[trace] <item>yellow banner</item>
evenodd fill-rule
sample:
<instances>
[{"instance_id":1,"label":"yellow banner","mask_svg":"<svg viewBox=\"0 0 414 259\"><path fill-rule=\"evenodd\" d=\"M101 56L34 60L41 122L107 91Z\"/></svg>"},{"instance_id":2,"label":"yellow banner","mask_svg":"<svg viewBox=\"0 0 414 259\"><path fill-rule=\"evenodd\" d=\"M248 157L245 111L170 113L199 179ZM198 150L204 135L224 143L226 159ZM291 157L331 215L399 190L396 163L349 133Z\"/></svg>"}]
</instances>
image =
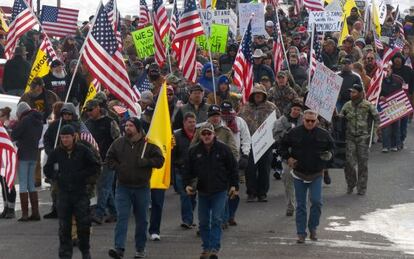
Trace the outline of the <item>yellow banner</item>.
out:
<instances>
[{"instance_id":1,"label":"yellow banner","mask_svg":"<svg viewBox=\"0 0 414 259\"><path fill-rule=\"evenodd\" d=\"M46 53L42 50L39 48L29 76L27 84L24 92L28 92L30 89L30 85L32 81L35 77L42 77L46 76L49 72L50 70L48 57Z\"/></svg>"},{"instance_id":2,"label":"yellow banner","mask_svg":"<svg viewBox=\"0 0 414 259\"><path fill-rule=\"evenodd\" d=\"M3 11L2 11L0 7L0 28L7 33L9 30L9 28L5 20L5 15Z\"/></svg>"},{"instance_id":3,"label":"yellow banner","mask_svg":"<svg viewBox=\"0 0 414 259\"><path fill-rule=\"evenodd\" d=\"M94 85L94 82L96 82L96 80L93 80L90 84L88 90L87 95L85 99L84 106L83 104L83 109L85 108L86 104L89 100L91 100L95 97L97 93L96 88L97 90L97 86Z\"/></svg>"},{"instance_id":4,"label":"yellow banner","mask_svg":"<svg viewBox=\"0 0 414 259\"><path fill-rule=\"evenodd\" d=\"M344 16L343 26L342 29L340 38L338 44L338 46L342 46L343 42L348 35L349 35L349 31L348 27L347 20L346 21L347 16Z\"/></svg>"},{"instance_id":5,"label":"yellow banner","mask_svg":"<svg viewBox=\"0 0 414 259\"><path fill-rule=\"evenodd\" d=\"M165 82L162 87L159 95L150 127L147 137L149 143L156 145L160 148L163 154L165 161L163 167L159 169L152 169L152 176L150 182L151 189L168 189L170 185L171 175L171 160L172 136L171 123Z\"/></svg>"}]
</instances>

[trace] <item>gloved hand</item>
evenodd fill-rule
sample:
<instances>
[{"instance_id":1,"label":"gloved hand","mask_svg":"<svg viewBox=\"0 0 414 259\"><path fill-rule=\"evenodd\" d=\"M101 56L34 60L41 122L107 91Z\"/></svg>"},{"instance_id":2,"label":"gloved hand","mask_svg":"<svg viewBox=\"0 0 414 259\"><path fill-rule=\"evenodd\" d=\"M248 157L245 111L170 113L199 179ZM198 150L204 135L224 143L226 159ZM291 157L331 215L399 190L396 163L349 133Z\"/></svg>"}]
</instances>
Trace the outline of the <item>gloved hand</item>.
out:
<instances>
[{"instance_id":1,"label":"gloved hand","mask_svg":"<svg viewBox=\"0 0 414 259\"><path fill-rule=\"evenodd\" d=\"M138 158L137 162L137 166L140 168L149 167L150 162L149 161L147 158Z\"/></svg>"},{"instance_id":2,"label":"gloved hand","mask_svg":"<svg viewBox=\"0 0 414 259\"><path fill-rule=\"evenodd\" d=\"M248 156L246 155L242 155L239 160L239 169L241 170L245 170L247 168L248 164Z\"/></svg>"},{"instance_id":3,"label":"gloved hand","mask_svg":"<svg viewBox=\"0 0 414 259\"><path fill-rule=\"evenodd\" d=\"M323 151L325 152L321 152L320 155L320 159L324 161L330 161L332 158L332 153L329 151Z\"/></svg>"}]
</instances>

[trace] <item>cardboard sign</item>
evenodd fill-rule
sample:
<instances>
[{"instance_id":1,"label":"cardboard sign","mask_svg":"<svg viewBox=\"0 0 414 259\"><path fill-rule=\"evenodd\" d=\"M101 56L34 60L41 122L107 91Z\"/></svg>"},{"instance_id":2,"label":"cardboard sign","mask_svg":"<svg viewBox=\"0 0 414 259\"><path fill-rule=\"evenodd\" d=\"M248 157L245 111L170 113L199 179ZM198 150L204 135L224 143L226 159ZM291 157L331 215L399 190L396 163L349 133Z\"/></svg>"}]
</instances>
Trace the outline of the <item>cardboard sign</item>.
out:
<instances>
[{"instance_id":1,"label":"cardboard sign","mask_svg":"<svg viewBox=\"0 0 414 259\"><path fill-rule=\"evenodd\" d=\"M213 25L213 16L214 12L210 9L199 9L199 14L202 25L203 25L204 33L209 36L210 34L210 27L212 23Z\"/></svg>"},{"instance_id":2,"label":"cardboard sign","mask_svg":"<svg viewBox=\"0 0 414 259\"><path fill-rule=\"evenodd\" d=\"M262 3L240 3L239 6L239 23L240 35L244 35L245 29L246 31L251 16L254 14L252 21L252 35L267 35L265 28L264 11L264 7Z\"/></svg>"},{"instance_id":3,"label":"cardboard sign","mask_svg":"<svg viewBox=\"0 0 414 259\"><path fill-rule=\"evenodd\" d=\"M343 78L332 71L321 63L317 62L316 69L311 82L308 95L305 104L311 109L317 112L321 116L329 122L331 122L332 116L335 109L336 104L343 80Z\"/></svg>"},{"instance_id":4,"label":"cardboard sign","mask_svg":"<svg viewBox=\"0 0 414 259\"><path fill-rule=\"evenodd\" d=\"M145 58L154 55L155 51L154 46L154 35L153 26L149 26L142 29L132 32L131 34L133 38L135 47L139 58Z\"/></svg>"},{"instance_id":5,"label":"cardboard sign","mask_svg":"<svg viewBox=\"0 0 414 259\"><path fill-rule=\"evenodd\" d=\"M274 144L273 131L274 125L276 121L276 113L274 110L268 117L260 126L255 132L252 136L252 149L254 161L254 163L257 163L258 161L269 148Z\"/></svg>"},{"instance_id":6,"label":"cardboard sign","mask_svg":"<svg viewBox=\"0 0 414 259\"><path fill-rule=\"evenodd\" d=\"M383 25L386 19L387 9L386 4L383 0L378 7L378 11L379 21L381 25Z\"/></svg>"},{"instance_id":7,"label":"cardboard sign","mask_svg":"<svg viewBox=\"0 0 414 259\"><path fill-rule=\"evenodd\" d=\"M214 13L213 18L213 22L217 24L228 25L231 32L233 36L236 36L237 34L237 16L233 10L231 9L227 9L229 10L215 10Z\"/></svg>"},{"instance_id":8,"label":"cardboard sign","mask_svg":"<svg viewBox=\"0 0 414 259\"><path fill-rule=\"evenodd\" d=\"M413 108L409 99L407 95L404 90L400 90L393 93L385 98L385 100L379 102L380 112L379 111L380 117L380 128L383 128L404 117L407 116L413 112Z\"/></svg>"},{"instance_id":9,"label":"cardboard sign","mask_svg":"<svg viewBox=\"0 0 414 259\"><path fill-rule=\"evenodd\" d=\"M311 31L312 26L310 25L314 24L318 32L330 32L341 31L341 27L343 13L341 12L323 11L320 11L316 12L310 12L309 18L309 22L308 31Z\"/></svg>"}]
</instances>

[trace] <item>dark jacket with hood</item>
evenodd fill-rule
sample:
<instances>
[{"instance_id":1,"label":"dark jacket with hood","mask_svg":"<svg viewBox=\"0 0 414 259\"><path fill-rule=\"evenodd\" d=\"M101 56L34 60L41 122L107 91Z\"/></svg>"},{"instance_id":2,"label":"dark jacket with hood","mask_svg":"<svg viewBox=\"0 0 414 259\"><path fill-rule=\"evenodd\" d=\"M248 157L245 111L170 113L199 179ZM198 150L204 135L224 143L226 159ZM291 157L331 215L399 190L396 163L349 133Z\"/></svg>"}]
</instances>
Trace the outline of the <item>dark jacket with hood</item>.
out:
<instances>
[{"instance_id":1,"label":"dark jacket with hood","mask_svg":"<svg viewBox=\"0 0 414 259\"><path fill-rule=\"evenodd\" d=\"M43 129L42 117L40 113L35 110L29 110L21 115L19 121L13 129L11 133L11 137L13 141L17 141L18 153L17 153L19 160L26 161L35 161L38 159L39 149L39 141L41 137Z\"/></svg>"},{"instance_id":2,"label":"dark jacket with hood","mask_svg":"<svg viewBox=\"0 0 414 259\"><path fill-rule=\"evenodd\" d=\"M198 83L200 83L204 89L206 95L210 93L210 92L214 92L214 89L213 78L207 78L206 76L206 72L209 68L211 71L211 63L209 62L203 66L202 72L202 76L199 78ZM217 88L217 77L215 77L215 85ZM214 71L216 69L215 65L214 67Z\"/></svg>"},{"instance_id":3,"label":"dark jacket with hood","mask_svg":"<svg viewBox=\"0 0 414 259\"><path fill-rule=\"evenodd\" d=\"M266 76L271 80L269 81L274 82L275 80L275 76L273 70L268 66L264 64L260 64L258 65L254 65L253 68L253 77L254 83L258 83L260 82L262 77L265 76Z\"/></svg>"},{"instance_id":4,"label":"dark jacket with hood","mask_svg":"<svg viewBox=\"0 0 414 259\"><path fill-rule=\"evenodd\" d=\"M339 95L338 100L339 103L344 104L348 101L350 100L350 96L349 89L355 84L362 85L362 81L359 75L354 72L350 71L340 71L342 72L338 72L338 75L342 77L343 79Z\"/></svg>"},{"instance_id":5,"label":"dark jacket with hood","mask_svg":"<svg viewBox=\"0 0 414 259\"><path fill-rule=\"evenodd\" d=\"M403 55L399 52L397 52L392 58L392 64L393 62L392 69L393 73L403 78L404 82L408 84L408 92L411 96L412 95L414 90L414 73L413 69L405 65L406 61L406 60ZM399 57L402 61L402 65L400 68L396 68L395 64L394 66L394 60Z\"/></svg>"},{"instance_id":6,"label":"dark jacket with hood","mask_svg":"<svg viewBox=\"0 0 414 259\"><path fill-rule=\"evenodd\" d=\"M223 55L219 57L219 63L220 69L223 74L225 74L231 71L234 63L235 59L236 56L230 56L228 53ZM236 52L237 54L238 48L237 44L230 44L227 49L227 52L232 51Z\"/></svg>"},{"instance_id":7,"label":"dark jacket with hood","mask_svg":"<svg viewBox=\"0 0 414 259\"><path fill-rule=\"evenodd\" d=\"M51 122L44 135L44 140L43 138L44 146L44 147L46 154L50 154L54 149L54 146L58 131L59 124L59 120L54 120L56 121ZM80 124L74 105L71 103L64 103L60 111L60 113L67 111L72 113L72 120L70 121L66 121L62 119L61 128L65 125L69 124L73 126L76 132L79 132L80 128Z\"/></svg>"},{"instance_id":8,"label":"dark jacket with hood","mask_svg":"<svg viewBox=\"0 0 414 259\"><path fill-rule=\"evenodd\" d=\"M75 142L73 149L69 152L60 145L49 154L47 162L44 168L45 177L57 182L59 190L60 191L82 194L88 194L88 189L87 187L90 183L90 178L95 175L99 174L100 170L100 164L91 150L83 144Z\"/></svg>"},{"instance_id":9,"label":"dark jacket with hood","mask_svg":"<svg viewBox=\"0 0 414 259\"><path fill-rule=\"evenodd\" d=\"M146 142L145 136L140 135L135 141L125 136L123 136L115 140L110 147L107 153L106 160L110 168L115 170L117 177L118 184L125 187L136 188L149 187L153 167L154 168L161 168L164 163L164 157L159 147L151 143L147 143L143 159L141 157Z\"/></svg>"},{"instance_id":10,"label":"dark jacket with hood","mask_svg":"<svg viewBox=\"0 0 414 259\"><path fill-rule=\"evenodd\" d=\"M332 69L336 67L337 69L339 58L339 49L337 48L336 47L334 53L330 54L324 51L321 53L324 65L328 67L328 68L332 70Z\"/></svg>"},{"instance_id":11,"label":"dark jacket with hood","mask_svg":"<svg viewBox=\"0 0 414 259\"><path fill-rule=\"evenodd\" d=\"M31 66L22 56L18 55L7 61L4 66L3 89L7 91L18 89L23 90L25 89L30 72Z\"/></svg>"},{"instance_id":12,"label":"dark jacket with hood","mask_svg":"<svg viewBox=\"0 0 414 259\"><path fill-rule=\"evenodd\" d=\"M395 92L401 89L404 82L403 78L393 73L391 76L384 77L384 78L382 82L382 86L380 94L381 97L386 97Z\"/></svg>"}]
</instances>

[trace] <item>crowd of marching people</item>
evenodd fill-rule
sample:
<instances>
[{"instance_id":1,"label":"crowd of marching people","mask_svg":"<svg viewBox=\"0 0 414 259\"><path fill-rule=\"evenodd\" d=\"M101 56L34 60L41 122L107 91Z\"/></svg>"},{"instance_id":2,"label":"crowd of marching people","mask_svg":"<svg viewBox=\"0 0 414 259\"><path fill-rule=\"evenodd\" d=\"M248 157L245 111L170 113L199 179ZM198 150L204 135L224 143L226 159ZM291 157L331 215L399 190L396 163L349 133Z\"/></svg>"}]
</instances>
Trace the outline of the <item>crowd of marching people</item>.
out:
<instances>
[{"instance_id":1,"label":"crowd of marching people","mask_svg":"<svg viewBox=\"0 0 414 259\"><path fill-rule=\"evenodd\" d=\"M252 50L254 87L244 103L243 92L235 86L233 65L239 50L240 39L230 38L226 54L209 56L208 52L197 49L197 83L187 82L173 57L161 68L153 57L142 59L138 57L130 33L137 29L139 17L124 20L121 26L122 50L130 80L141 93L135 108L140 112L136 117L106 88L91 97L88 91L92 78L78 58L93 17L79 28L77 34L52 41L57 57L50 65L50 71L46 76L33 78L26 89L34 58L44 35L33 29L23 36L11 59L5 63L1 93L20 97L16 110L0 106L0 120L18 149L18 188L8 186L3 176L1 180L4 208L0 218L11 219L16 218L15 207L18 191L21 208L18 222L41 221L37 188L41 183L41 168L50 187L51 210L42 218L59 220L59 258L72 258L73 245L78 246L84 259L91 258L90 247L91 225L114 224L114 247L107 252L111 258L123 258L126 247L126 236L131 208L135 217L135 258L145 258L147 236L154 241L160 241L163 206L166 189L150 189L151 170L165 165L163 151L157 146L145 141L157 103L165 83L171 126L173 136L171 170L173 188L178 194L182 229L197 229L202 241L201 259L218 258L223 230L236 225L239 202L267 202L271 176L283 182L286 200L286 217L296 216L297 243L305 243L309 232L310 239L316 241L322 202L322 183L331 184L328 168L343 142L343 166L348 195L355 192L363 197L367 192L369 149L372 143L381 142L383 153L403 151L410 115L380 128L380 117L377 108L369 98L377 74L383 73L377 103L402 88L412 102L414 87L414 6L404 20L391 5L387 5L387 13L381 36L366 30L363 11L354 6L347 20L348 34L343 40L339 32L325 33L320 39L320 62L343 78L332 122L328 122L306 106L309 81L312 34L308 29L308 13L304 10L298 13L290 5L286 11L268 3L265 10L265 28L268 35L254 35ZM275 142L256 162L252 150L252 136L273 111L278 118L272 130ZM273 36L277 33L276 22L280 23L280 33L286 54L279 71L274 70ZM0 58L4 56L5 35L0 35ZM399 48L384 64L386 51ZM90 199L96 196L97 203L91 211ZM241 184L246 185L246 194L238 192ZM307 211L308 191L311 208ZM198 223L194 218L198 209Z\"/></svg>"}]
</instances>

